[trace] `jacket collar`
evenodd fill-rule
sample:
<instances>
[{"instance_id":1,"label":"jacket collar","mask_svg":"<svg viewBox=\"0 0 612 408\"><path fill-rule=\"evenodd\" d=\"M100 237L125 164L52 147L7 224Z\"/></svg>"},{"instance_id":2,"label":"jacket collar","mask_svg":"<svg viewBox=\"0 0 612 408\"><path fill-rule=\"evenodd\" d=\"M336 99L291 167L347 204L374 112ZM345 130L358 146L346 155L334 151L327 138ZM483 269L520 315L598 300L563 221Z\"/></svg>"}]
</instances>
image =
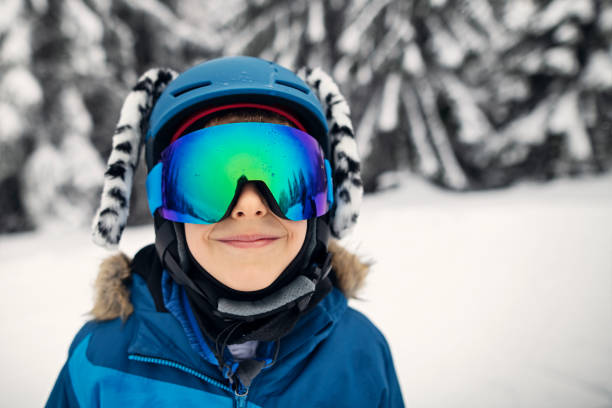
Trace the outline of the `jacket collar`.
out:
<instances>
[{"instance_id":1,"label":"jacket collar","mask_svg":"<svg viewBox=\"0 0 612 408\"><path fill-rule=\"evenodd\" d=\"M133 279L131 299L134 306L135 323L137 327L128 347L128 354L135 354L148 357L153 357L173 361L194 369L202 366L201 358L191 347L181 325L172 314L164 312L158 312L155 307L154 301L144 280L141 276L134 274Z\"/></svg>"},{"instance_id":2,"label":"jacket collar","mask_svg":"<svg viewBox=\"0 0 612 408\"><path fill-rule=\"evenodd\" d=\"M197 352L180 322L172 313L158 312L155 307L155 303L143 278L134 273L131 298L134 309L135 321L138 326L128 348L128 353L149 357L154 357L172 361L209 374L219 372L216 366ZM296 357L305 356L330 334L333 328L347 308L347 300L340 290L334 288L319 304L299 320L291 332L281 339L280 347L277 363L281 362L288 356ZM284 364L285 369L292 369Z\"/></svg>"}]
</instances>

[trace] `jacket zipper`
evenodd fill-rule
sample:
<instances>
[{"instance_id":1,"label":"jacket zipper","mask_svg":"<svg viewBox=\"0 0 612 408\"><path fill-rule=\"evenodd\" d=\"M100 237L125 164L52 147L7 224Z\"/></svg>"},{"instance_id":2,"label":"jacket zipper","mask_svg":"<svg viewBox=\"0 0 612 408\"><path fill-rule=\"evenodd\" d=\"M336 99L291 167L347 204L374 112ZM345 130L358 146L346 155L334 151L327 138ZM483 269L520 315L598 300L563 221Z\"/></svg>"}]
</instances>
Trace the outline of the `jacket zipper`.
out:
<instances>
[{"instance_id":1,"label":"jacket zipper","mask_svg":"<svg viewBox=\"0 0 612 408\"><path fill-rule=\"evenodd\" d=\"M174 361L153 357L149 357L133 354L129 354L127 359L147 363L152 363L175 368L192 375L208 383L226 391L234 394L235 406L238 408L245 408L247 405L246 401L249 389L241 384L239 380L239 390L234 391L228 386L223 384L219 381L205 375L199 372Z\"/></svg>"},{"instance_id":2,"label":"jacket zipper","mask_svg":"<svg viewBox=\"0 0 612 408\"><path fill-rule=\"evenodd\" d=\"M245 388L237 377L235 381L238 381L238 389L234 392L235 398L235 404L236 408L245 408L247 405L246 401L249 389L246 386Z\"/></svg>"}]
</instances>

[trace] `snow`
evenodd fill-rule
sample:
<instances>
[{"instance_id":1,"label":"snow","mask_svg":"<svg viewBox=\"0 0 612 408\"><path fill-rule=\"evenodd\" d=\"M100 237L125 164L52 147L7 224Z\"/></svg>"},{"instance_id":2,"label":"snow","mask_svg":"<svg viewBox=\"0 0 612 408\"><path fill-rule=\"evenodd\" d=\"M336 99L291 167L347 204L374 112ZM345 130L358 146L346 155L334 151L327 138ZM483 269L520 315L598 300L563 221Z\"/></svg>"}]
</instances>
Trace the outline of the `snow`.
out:
<instances>
[{"instance_id":1,"label":"snow","mask_svg":"<svg viewBox=\"0 0 612 408\"><path fill-rule=\"evenodd\" d=\"M446 5L447 1L448 0L430 0L430 4L432 8L440 8Z\"/></svg>"},{"instance_id":2,"label":"snow","mask_svg":"<svg viewBox=\"0 0 612 408\"><path fill-rule=\"evenodd\" d=\"M14 107L4 102L0 102L0 118L2 118L2 125L0 128L0 145L7 143L12 143L17 140L23 130L23 120Z\"/></svg>"},{"instance_id":3,"label":"snow","mask_svg":"<svg viewBox=\"0 0 612 408\"><path fill-rule=\"evenodd\" d=\"M563 95L552 112L549 124L549 129L552 133L565 134L567 139L568 152L573 159L581 161L591 160L593 153L589 137L586 131L583 120L579 111L578 93L575 91L570 91Z\"/></svg>"},{"instance_id":4,"label":"snow","mask_svg":"<svg viewBox=\"0 0 612 408\"><path fill-rule=\"evenodd\" d=\"M71 183L81 193L90 192L95 195L99 187L101 187L103 177L106 167L103 162L98 153L87 139L86 136L76 133L70 133L62 140L61 151L64 157L64 163L69 167L71 175ZM98 198L96 194L95 198Z\"/></svg>"},{"instance_id":5,"label":"snow","mask_svg":"<svg viewBox=\"0 0 612 408\"><path fill-rule=\"evenodd\" d=\"M583 74L582 80L589 89L600 90L612 89L612 54L607 54L604 52L600 51L592 54L588 62Z\"/></svg>"},{"instance_id":6,"label":"snow","mask_svg":"<svg viewBox=\"0 0 612 408\"><path fill-rule=\"evenodd\" d=\"M102 184L105 167L98 154L90 143L86 140L86 136L70 133L62 141L59 149L46 142L42 142L28 159L23 167L23 200L29 214L38 226L44 227L47 223L56 218L74 227L88 225L94 212L93 204L99 199L99 192Z\"/></svg>"},{"instance_id":7,"label":"snow","mask_svg":"<svg viewBox=\"0 0 612 408\"><path fill-rule=\"evenodd\" d=\"M495 81L496 87L497 98L500 102L519 101L523 100L529 96L529 87L524 77L518 76L504 75L499 78L500 79Z\"/></svg>"},{"instance_id":8,"label":"snow","mask_svg":"<svg viewBox=\"0 0 612 408\"><path fill-rule=\"evenodd\" d=\"M505 3L503 19L505 24L509 29L518 31L526 29L530 20L531 16L535 13L536 9L533 0L513 0L515 1Z\"/></svg>"},{"instance_id":9,"label":"snow","mask_svg":"<svg viewBox=\"0 0 612 408\"><path fill-rule=\"evenodd\" d=\"M554 38L556 42L563 43L567 43L574 44L579 41L581 37L581 33L579 29L574 23L567 22L558 27L554 32Z\"/></svg>"},{"instance_id":10,"label":"snow","mask_svg":"<svg viewBox=\"0 0 612 408\"><path fill-rule=\"evenodd\" d=\"M254 19L249 23L248 28L240 32L232 34L231 41L226 42L223 55L239 55L244 52L244 51L254 38L256 38L263 31L269 28L270 22L268 16L261 16ZM263 54L260 58L266 58Z\"/></svg>"},{"instance_id":11,"label":"snow","mask_svg":"<svg viewBox=\"0 0 612 408\"><path fill-rule=\"evenodd\" d=\"M458 68L465 58L465 51L462 46L443 26L439 20L431 19L430 23L432 32L432 49L436 56L438 61L442 66L453 69L454 68Z\"/></svg>"},{"instance_id":12,"label":"snow","mask_svg":"<svg viewBox=\"0 0 612 408\"><path fill-rule=\"evenodd\" d=\"M333 77L340 83L345 83L348 81L350 69L352 64L352 60L346 56L342 56L333 68Z\"/></svg>"},{"instance_id":13,"label":"snow","mask_svg":"<svg viewBox=\"0 0 612 408\"><path fill-rule=\"evenodd\" d=\"M547 50L544 55L544 65L556 73L569 76L578 73L579 65L575 57L574 52L571 48L565 47L555 47Z\"/></svg>"},{"instance_id":14,"label":"snow","mask_svg":"<svg viewBox=\"0 0 612 408\"><path fill-rule=\"evenodd\" d=\"M599 16L598 23L599 28L603 32L612 33L612 6L608 5L603 8Z\"/></svg>"},{"instance_id":15,"label":"snow","mask_svg":"<svg viewBox=\"0 0 612 408\"><path fill-rule=\"evenodd\" d=\"M94 3L90 3L89 6L90 7L95 10L98 14L103 16L105 17L110 15L112 11L112 0L98 0Z\"/></svg>"},{"instance_id":16,"label":"snow","mask_svg":"<svg viewBox=\"0 0 612 408\"><path fill-rule=\"evenodd\" d=\"M65 127L66 131L73 132L80 135L88 136L92 129L93 125L91 117L84 103L79 90L75 87L71 86L63 89L59 100L62 107L62 114L66 121Z\"/></svg>"},{"instance_id":17,"label":"snow","mask_svg":"<svg viewBox=\"0 0 612 408\"><path fill-rule=\"evenodd\" d=\"M321 0L317 0L309 2L308 17L307 27L306 32L308 37L311 42L316 43L320 42L324 40L325 36L324 14L323 5Z\"/></svg>"},{"instance_id":18,"label":"snow","mask_svg":"<svg viewBox=\"0 0 612 408\"><path fill-rule=\"evenodd\" d=\"M280 65L285 67L291 70L295 69L294 65L297 56L298 48L291 45L297 43L303 32L303 28L298 21L294 21L289 25L290 22L287 18L286 14L282 12L278 12L274 20L273 24L276 28L276 32L271 49L264 50L264 53L268 53L267 58L262 55L262 58L275 61ZM311 57L309 64L315 63Z\"/></svg>"},{"instance_id":19,"label":"snow","mask_svg":"<svg viewBox=\"0 0 612 408\"><path fill-rule=\"evenodd\" d=\"M62 12L66 14L61 20L61 28L66 38L72 39L74 46L71 50L71 64L77 73L85 75L97 74L102 70L106 70L106 54L102 46L102 42L104 35L104 26L99 17L82 2L75 0L66 0Z\"/></svg>"},{"instance_id":20,"label":"snow","mask_svg":"<svg viewBox=\"0 0 612 408\"><path fill-rule=\"evenodd\" d=\"M397 127L398 121L398 110L399 96L401 88L401 76L397 73L391 73L387 78L383 91L382 103L379 115L378 125L378 129L384 132L388 132L393 130Z\"/></svg>"},{"instance_id":21,"label":"snow","mask_svg":"<svg viewBox=\"0 0 612 408\"><path fill-rule=\"evenodd\" d=\"M572 17L576 17L582 22L586 23L593 19L594 12L595 14L593 0L552 0L533 20L533 28L536 33L542 33L559 25Z\"/></svg>"},{"instance_id":22,"label":"snow","mask_svg":"<svg viewBox=\"0 0 612 408\"><path fill-rule=\"evenodd\" d=\"M549 114L550 106L549 101L543 101L534 109L530 113L515 120L509 124L505 130L503 130L503 134L507 137L522 144L539 144L543 142L546 137L546 125Z\"/></svg>"},{"instance_id":23,"label":"snow","mask_svg":"<svg viewBox=\"0 0 612 408\"><path fill-rule=\"evenodd\" d=\"M196 42L207 45L212 48L218 48L226 41L232 41L227 35L232 35L227 30L223 30L222 27L226 26L230 20L240 14L247 5L243 0L223 0L221 4L212 2L204 8L200 0L182 0L174 3L179 17L174 24L189 25L195 30L199 32Z\"/></svg>"},{"instance_id":24,"label":"snow","mask_svg":"<svg viewBox=\"0 0 612 408\"><path fill-rule=\"evenodd\" d=\"M1 120L0 131L0 181L4 181L6 177L16 174L22 166L25 148L20 140L24 132L24 122L22 118L14 107L4 102L0 101L0 116Z\"/></svg>"},{"instance_id":25,"label":"snow","mask_svg":"<svg viewBox=\"0 0 612 408\"><path fill-rule=\"evenodd\" d=\"M521 55L519 60L517 61L521 70L528 74L534 74L540 70L543 62L543 52L540 48L526 53L525 55Z\"/></svg>"},{"instance_id":26,"label":"snow","mask_svg":"<svg viewBox=\"0 0 612 408\"><path fill-rule=\"evenodd\" d=\"M472 97L473 93L467 88L453 75L448 74L442 76L445 89L454 105L459 125L458 132L458 140L466 144L475 144L482 143L485 139L494 135L494 130L490 125L487 118L478 106Z\"/></svg>"},{"instance_id":27,"label":"snow","mask_svg":"<svg viewBox=\"0 0 612 408\"><path fill-rule=\"evenodd\" d=\"M23 0L3 0L2 5L2 11L0 14L0 35L3 34L13 25L14 21L21 12L24 4Z\"/></svg>"},{"instance_id":28,"label":"snow","mask_svg":"<svg viewBox=\"0 0 612 408\"><path fill-rule=\"evenodd\" d=\"M421 53L418 46L413 42L412 42L405 48L402 61L402 68L407 72L415 76L421 76L425 71L425 67Z\"/></svg>"},{"instance_id":29,"label":"snow","mask_svg":"<svg viewBox=\"0 0 612 408\"><path fill-rule=\"evenodd\" d=\"M609 250L612 239L612 176L603 178L580 181L560 181L549 185L523 184L512 190L464 195L445 193L408 176L399 190L366 197L354 235L343 243L376 262L360 301L350 302L377 323L389 340L407 407L588 407L607 406L611 389L609 379L612 363L609 346L612 340L612 257Z\"/></svg>"},{"instance_id":30,"label":"snow","mask_svg":"<svg viewBox=\"0 0 612 408\"><path fill-rule=\"evenodd\" d=\"M377 16L380 11L393 0L375 0L370 2L362 8L359 14L355 20L351 22L347 29L343 32L338 41L338 49L345 54L354 55L359 52L363 41L362 36L367 30L371 23Z\"/></svg>"},{"instance_id":31,"label":"snow","mask_svg":"<svg viewBox=\"0 0 612 408\"><path fill-rule=\"evenodd\" d=\"M461 12L468 14L470 18L477 23L488 36L489 41L493 49L498 50L505 48L508 39L504 31L504 27L498 23L494 15L491 2L484 0L464 0L465 7Z\"/></svg>"},{"instance_id":32,"label":"snow","mask_svg":"<svg viewBox=\"0 0 612 408\"><path fill-rule=\"evenodd\" d=\"M15 65L27 65L30 61L30 54L31 50L30 43L30 26L23 21L19 21L17 24L13 24L6 37L0 45L0 60L6 65L12 64Z\"/></svg>"},{"instance_id":33,"label":"snow","mask_svg":"<svg viewBox=\"0 0 612 408\"><path fill-rule=\"evenodd\" d=\"M218 46L222 36L218 35L215 29L218 29L217 23L226 18L213 19L237 4L235 0L227 0L219 10L205 15L204 11L215 7L202 7L199 3L183 1L188 4L181 5L181 9L187 17L184 20L182 16L175 15L171 9L161 1L155 0L133 0L125 4L126 5L142 12L164 28L170 34L177 37L170 37L169 41L178 46L179 42L193 45L199 49L206 47L212 49ZM201 12L195 12L193 16L189 16L191 10L201 10ZM197 16L203 16L202 19L193 21Z\"/></svg>"},{"instance_id":34,"label":"snow","mask_svg":"<svg viewBox=\"0 0 612 408\"><path fill-rule=\"evenodd\" d=\"M454 37L458 39L466 49L475 51L476 54L481 55L487 52L489 47L488 40L486 33L477 31L475 27L467 21L464 15L461 15L451 19L448 23Z\"/></svg>"},{"instance_id":35,"label":"snow","mask_svg":"<svg viewBox=\"0 0 612 408\"><path fill-rule=\"evenodd\" d=\"M75 0L66 0L63 9L66 15L62 20L62 29L68 38L80 39L87 43L98 43L102 41L104 34L104 27L97 15L93 12L82 2Z\"/></svg>"},{"instance_id":36,"label":"snow","mask_svg":"<svg viewBox=\"0 0 612 408\"><path fill-rule=\"evenodd\" d=\"M276 60L278 64L292 70L296 70L295 63L299 49L300 48L290 46L280 51L280 54ZM298 42L304 29L298 21L294 21L291 25L288 35L292 43ZM314 52L309 59L309 62L312 66L321 65L321 61Z\"/></svg>"},{"instance_id":37,"label":"snow","mask_svg":"<svg viewBox=\"0 0 612 408\"><path fill-rule=\"evenodd\" d=\"M459 194L442 191L405 173L398 189L365 197L359 222L351 235L341 241L344 246L375 262L360 300L352 300L349 304L365 313L383 332L389 342L407 406L436 408L459 407L601 407L609 405L612 332L612 256L609 249L612 241L612 176L579 180L561 180L545 185L526 183L509 190L484 193ZM1 287L10 288L0 299L0 318L3 322L0 406L42 406L67 356L68 346L92 305L94 281L98 265L109 253L91 243L89 231L52 223L40 232L0 236ZM153 241L152 226L126 228L120 248L131 257L142 246Z\"/></svg>"},{"instance_id":38,"label":"snow","mask_svg":"<svg viewBox=\"0 0 612 408\"><path fill-rule=\"evenodd\" d=\"M47 11L48 7L48 1L46 0L30 0L29 3L34 11L40 15L44 14Z\"/></svg>"},{"instance_id":39,"label":"snow","mask_svg":"<svg viewBox=\"0 0 612 408\"><path fill-rule=\"evenodd\" d=\"M401 14L389 12L385 16L385 21L386 33L383 39L379 41L377 45L368 59L373 70L378 71L384 68L383 64L389 62L391 58L395 58L403 45L408 43L413 40L415 33L414 27L407 21L401 18Z\"/></svg>"},{"instance_id":40,"label":"snow","mask_svg":"<svg viewBox=\"0 0 612 408\"><path fill-rule=\"evenodd\" d=\"M369 86L371 80L373 76L372 68L367 64L363 64L358 68L356 76L357 83L361 86Z\"/></svg>"},{"instance_id":41,"label":"snow","mask_svg":"<svg viewBox=\"0 0 612 408\"><path fill-rule=\"evenodd\" d=\"M69 177L66 173L65 168L63 164L61 155L57 149L49 143L42 142L35 150L25 163L22 174L23 180L23 189L22 196L28 212L32 217L35 223L42 224L45 219L58 216L58 211L66 210L64 214L70 214L70 208L66 208L66 199L56 197L59 186Z\"/></svg>"},{"instance_id":42,"label":"snow","mask_svg":"<svg viewBox=\"0 0 612 408\"><path fill-rule=\"evenodd\" d=\"M36 78L25 68L21 66L16 66L5 73L0 81L0 100L9 101L19 110L26 110L31 108L35 105L41 103L43 92Z\"/></svg>"}]
</instances>

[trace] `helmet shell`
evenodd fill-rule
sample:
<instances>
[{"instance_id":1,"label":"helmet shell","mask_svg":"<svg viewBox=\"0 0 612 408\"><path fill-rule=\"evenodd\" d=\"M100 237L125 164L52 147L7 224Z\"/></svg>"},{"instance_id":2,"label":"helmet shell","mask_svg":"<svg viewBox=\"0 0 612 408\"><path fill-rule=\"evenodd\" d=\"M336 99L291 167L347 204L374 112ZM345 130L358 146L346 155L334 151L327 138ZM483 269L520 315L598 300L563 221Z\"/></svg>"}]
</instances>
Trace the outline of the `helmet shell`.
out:
<instances>
[{"instance_id":1,"label":"helmet shell","mask_svg":"<svg viewBox=\"0 0 612 408\"><path fill-rule=\"evenodd\" d=\"M185 119L195 112L210 107L235 103L256 103L274 106L288 111L298 119L310 134L319 141L327 158L330 151L326 116L320 102L309 86L293 72L273 62L254 57L237 56L219 58L199 64L189 69L170 82L158 99L150 115L148 128L145 140L147 149L146 159L149 170L156 163L163 149L167 146L174 131Z\"/></svg>"}]
</instances>

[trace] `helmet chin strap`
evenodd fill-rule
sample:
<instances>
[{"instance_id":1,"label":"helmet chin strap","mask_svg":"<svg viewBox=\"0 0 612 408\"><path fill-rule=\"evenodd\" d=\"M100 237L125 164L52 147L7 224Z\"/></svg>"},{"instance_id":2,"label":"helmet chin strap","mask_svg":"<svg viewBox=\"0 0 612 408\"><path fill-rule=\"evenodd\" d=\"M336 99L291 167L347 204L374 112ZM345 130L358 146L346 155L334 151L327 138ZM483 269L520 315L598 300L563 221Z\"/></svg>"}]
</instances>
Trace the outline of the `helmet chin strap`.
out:
<instances>
[{"instance_id":1,"label":"helmet chin strap","mask_svg":"<svg viewBox=\"0 0 612 408\"><path fill-rule=\"evenodd\" d=\"M320 282L327 278L331 269L331 261L332 255L326 250L329 237L329 227L323 217L317 218L312 225L315 238L314 247L310 253L306 268L298 272L296 277L287 284L260 298L251 300L240 300L219 296L213 291L203 290L189 275L190 264L183 226L164 219L156 215L156 238L155 242L156 250L163 266L177 283L192 290L209 304L214 315L219 318L247 322L266 317L297 307L298 313L302 313L307 307ZM309 245L308 241L303 245ZM227 288L235 292L240 292Z\"/></svg>"}]
</instances>

